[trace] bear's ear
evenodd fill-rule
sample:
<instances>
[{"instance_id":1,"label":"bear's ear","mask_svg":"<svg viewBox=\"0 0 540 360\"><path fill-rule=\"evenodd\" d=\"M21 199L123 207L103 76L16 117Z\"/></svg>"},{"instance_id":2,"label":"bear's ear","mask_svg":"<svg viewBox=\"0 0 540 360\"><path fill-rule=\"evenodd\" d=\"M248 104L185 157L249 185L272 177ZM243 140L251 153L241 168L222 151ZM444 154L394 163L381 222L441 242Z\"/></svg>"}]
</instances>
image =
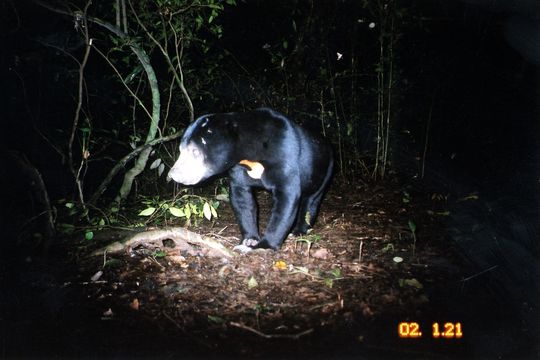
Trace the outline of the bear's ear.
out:
<instances>
[{"instance_id":1,"label":"bear's ear","mask_svg":"<svg viewBox=\"0 0 540 360\"><path fill-rule=\"evenodd\" d=\"M226 126L230 128L228 129L235 130L235 132L238 127L238 123L237 120L233 119L227 119L225 122Z\"/></svg>"},{"instance_id":2,"label":"bear's ear","mask_svg":"<svg viewBox=\"0 0 540 360\"><path fill-rule=\"evenodd\" d=\"M225 122L225 127L223 130L223 134L228 137L231 141L236 142L238 141L239 135L238 127L239 127L238 121L234 119L227 119Z\"/></svg>"}]
</instances>

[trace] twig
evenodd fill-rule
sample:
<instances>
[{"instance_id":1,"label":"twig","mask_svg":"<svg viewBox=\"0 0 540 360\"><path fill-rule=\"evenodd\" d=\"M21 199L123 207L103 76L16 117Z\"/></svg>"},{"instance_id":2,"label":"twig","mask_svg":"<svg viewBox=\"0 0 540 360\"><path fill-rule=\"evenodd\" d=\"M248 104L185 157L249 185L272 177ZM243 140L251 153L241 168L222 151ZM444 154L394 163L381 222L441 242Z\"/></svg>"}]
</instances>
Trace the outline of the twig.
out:
<instances>
[{"instance_id":1,"label":"twig","mask_svg":"<svg viewBox=\"0 0 540 360\"><path fill-rule=\"evenodd\" d=\"M433 110L434 104L434 98L432 98L432 100L426 125L425 136L425 140L423 152L422 156L421 177L421 179L423 179L425 174L425 170L426 158L428 149L429 139L429 134L432 117Z\"/></svg>"},{"instance_id":2,"label":"twig","mask_svg":"<svg viewBox=\"0 0 540 360\"><path fill-rule=\"evenodd\" d=\"M311 328L302 332L295 334L266 334L257 330L253 328L240 323L234 322L230 322L230 325L242 329L246 330L266 339L270 339L283 338L292 339L296 340L303 336L311 333L314 331L313 328Z\"/></svg>"},{"instance_id":3,"label":"twig","mask_svg":"<svg viewBox=\"0 0 540 360\"><path fill-rule=\"evenodd\" d=\"M359 264L363 263L362 262L362 256L363 244L363 240L360 241L359 250Z\"/></svg>"},{"instance_id":4,"label":"twig","mask_svg":"<svg viewBox=\"0 0 540 360\"><path fill-rule=\"evenodd\" d=\"M133 6L132 2L128 0L128 3L135 18L137 22L147 35L161 51L177 84L180 89L185 101L189 111L190 115L190 120L193 121L194 117L194 107L188 92L184 85L184 81L180 57L177 57L177 62L176 67L172 62L171 58L165 48L152 34L140 19L138 15ZM178 71L176 70L178 66Z\"/></svg>"},{"instance_id":5,"label":"twig","mask_svg":"<svg viewBox=\"0 0 540 360\"><path fill-rule=\"evenodd\" d=\"M78 78L77 103L71 130L68 142L67 156L69 168L73 176L78 192L79 200L84 210L86 210L86 206L84 198L82 181L80 177L81 170L86 160L85 155L85 148L81 149L82 156L80 166L78 171L75 171L75 168L73 160L73 150L72 150L76 132L78 128L80 117L84 99L85 79L84 74L92 46L92 39L90 38L86 18L87 10L91 4L91 0L88 0L83 11L82 23L80 27L84 36L85 44L85 50L82 61L79 63Z\"/></svg>"},{"instance_id":6,"label":"twig","mask_svg":"<svg viewBox=\"0 0 540 360\"><path fill-rule=\"evenodd\" d=\"M148 109L144 104L141 98L135 94L135 92L131 89L127 83L123 78L121 74L117 68L107 56L107 55L100 50L96 45L93 45L93 47L96 51L108 64L113 70L122 84L134 99L144 111L150 119L152 119L152 115Z\"/></svg>"},{"instance_id":7,"label":"twig","mask_svg":"<svg viewBox=\"0 0 540 360\"><path fill-rule=\"evenodd\" d=\"M481 275L494 269L498 267L498 265L495 265L491 267L473 275L461 280L461 282L464 282L472 279Z\"/></svg>"}]
</instances>

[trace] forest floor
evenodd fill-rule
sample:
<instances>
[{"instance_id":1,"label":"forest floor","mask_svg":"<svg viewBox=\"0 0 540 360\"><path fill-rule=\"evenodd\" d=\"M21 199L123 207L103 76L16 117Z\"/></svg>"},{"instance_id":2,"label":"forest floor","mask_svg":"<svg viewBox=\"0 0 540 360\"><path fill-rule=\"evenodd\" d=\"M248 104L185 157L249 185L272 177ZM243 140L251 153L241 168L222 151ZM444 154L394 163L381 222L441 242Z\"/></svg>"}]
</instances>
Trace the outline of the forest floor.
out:
<instances>
[{"instance_id":1,"label":"forest floor","mask_svg":"<svg viewBox=\"0 0 540 360\"><path fill-rule=\"evenodd\" d=\"M170 358L344 358L443 358L471 356L475 338L469 333L467 317L483 300L476 297L474 305L463 292L471 275L454 252L440 219L446 216L444 196L404 187L396 181L378 185L349 185L335 181L324 201L316 225L310 234L302 238L288 237L280 251L259 250L229 258L191 254L174 247L163 246L159 249L138 248L128 255L88 256L97 247L127 235L128 231L106 230L97 233L91 244L80 235L56 245L45 264L26 264L27 271L16 273L4 263L5 282L14 286L3 297L6 312L2 316L0 357L121 358L143 357ZM231 249L239 243L239 230L230 206L223 202L216 222L204 221L189 230L212 237ZM263 224L268 215L272 199L262 191L258 196ZM435 338L432 323L438 323L442 332L447 322L449 338ZM401 322L401 330L410 337L400 337L397 331Z\"/></svg>"}]
</instances>

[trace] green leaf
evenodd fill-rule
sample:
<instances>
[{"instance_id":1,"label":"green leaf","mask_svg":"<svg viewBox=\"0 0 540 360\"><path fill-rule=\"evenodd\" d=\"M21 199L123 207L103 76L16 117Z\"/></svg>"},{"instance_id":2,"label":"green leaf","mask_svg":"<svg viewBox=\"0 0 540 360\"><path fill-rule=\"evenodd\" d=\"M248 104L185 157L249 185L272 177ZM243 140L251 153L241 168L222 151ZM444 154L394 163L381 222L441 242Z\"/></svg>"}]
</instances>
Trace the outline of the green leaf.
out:
<instances>
[{"instance_id":1,"label":"green leaf","mask_svg":"<svg viewBox=\"0 0 540 360\"><path fill-rule=\"evenodd\" d=\"M329 287L330 288L334 287L333 286L333 279L329 278L325 278L324 281L325 285Z\"/></svg>"},{"instance_id":2,"label":"green leaf","mask_svg":"<svg viewBox=\"0 0 540 360\"><path fill-rule=\"evenodd\" d=\"M87 231L85 234L85 239L89 241L93 239L94 238L94 234L93 231Z\"/></svg>"},{"instance_id":3,"label":"green leaf","mask_svg":"<svg viewBox=\"0 0 540 360\"><path fill-rule=\"evenodd\" d=\"M161 163L161 158L156 158L158 159L154 160L150 166L150 169L154 169L158 167Z\"/></svg>"},{"instance_id":4,"label":"green leaf","mask_svg":"<svg viewBox=\"0 0 540 360\"><path fill-rule=\"evenodd\" d=\"M74 208L74 203L68 202L65 204L65 208L66 206L69 210L70 209Z\"/></svg>"},{"instance_id":5,"label":"green leaf","mask_svg":"<svg viewBox=\"0 0 540 360\"><path fill-rule=\"evenodd\" d=\"M208 315L207 317L209 321L217 324L221 324L225 323L225 320L222 318L218 316Z\"/></svg>"},{"instance_id":6,"label":"green leaf","mask_svg":"<svg viewBox=\"0 0 540 360\"><path fill-rule=\"evenodd\" d=\"M210 206L211 212L213 217L216 218L218 217L217 211L215 207L214 206Z\"/></svg>"},{"instance_id":7,"label":"green leaf","mask_svg":"<svg viewBox=\"0 0 540 360\"><path fill-rule=\"evenodd\" d=\"M203 213L205 218L210 221L212 217L212 213L211 208L208 202L205 202L203 206Z\"/></svg>"},{"instance_id":8,"label":"green leaf","mask_svg":"<svg viewBox=\"0 0 540 360\"><path fill-rule=\"evenodd\" d=\"M229 195L226 193L222 193L217 195L216 196L215 198L220 201L230 202L229 201Z\"/></svg>"},{"instance_id":9,"label":"green leaf","mask_svg":"<svg viewBox=\"0 0 540 360\"><path fill-rule=\"evenodd\" d=\"M411 232L415 233L416 229L416 224L411 220L409 220L408 223L409 228L411 231Z\"/></svg>"},{"instance_id":10,"label":"green leaf","mask_svg":"<svg viewBox=\"0 0 540 360\"><path fill-rule=\"evenodd\" d=\"M149 207L141 211L138 215L141 216L150 216L155 212L156 208L154 207Z\"/></svg>"},{"instance_id":11,"label":"green leaf","mask_svg":"<svg viewBox=\"0 0 540 360\"><path fill-rule=\"evenodd\" d=\"M175 207L171 207L168 209L171 214L172 215L176 217L185 217L186 215L182 209Z\"/></svg>"},{"instance_id":12,"label":"green leaf","mask_svg":"<svg viewBox=\"0 0 540 360\"><path fill-rule=\"evenodd\" d=\"M198 15L195 20L196 24L196 27L198 30L201 26L203 22L202 16Z\"/></svg>"},{"instance_id":13,"label":"green leaf","mask_svg":"<svg viewBox=\"0 0 540 360\"><path fill-rule=\"evenodd\" d=\"M154 252L153 255L156 258L163 258L167 256L167 253L161 250L158 250Z\"/></svg>"},{"instance_id":14,"label":"green leaf","mask_svg":"<svg viewBox=\"0 0 540 360\"><path fill-rule=\"evenodd\" d=\"M383 247L382 252L394 251L395 249L394 250L394 245L391 243L387 243L389 244L386 244L384 248Z\"/></svg>"},{"instance_id":15,"label":"green leaf","mask_svg":"<svg viewBox=\"0 0 540 360\"><path fill-rule=\"evenodd\" d=\"M336 278L340 278L341 276L341 269L337 268L333 269L329 272Z\"/></svg>"},{"instance_id":16,"label":"green leaf","mask_svg":"<svg viewBox=\"0 0 540 360\"><path fill-rule=\"evenodd\" d=\"M306 224L311 226L311 215L309 211L307 211L305 216L305 220L304 218Z\"/></svg>"},{"instance_id":17,"label":"green leaf","mask_svg":"<svg viewBox=\"0 0 540 360\"><path fill-rule=\"evenodd\" d=\"M248 284L248 288L251 289L258 286L258 283L256 279L253 276L249 279Z\"/></svg>"},{"instance_id":18,"label":"green leaf","mask_svg":"<svg viewBox=\"0 0 540 360\"><path fill-rule=\"evenodd\" d=\"M423 284L420 283L417 279L413 278L411 279L406 279L402 282L406 285L417 288L417 289L421 289L423 288Z\"/></svg>"}]
</instances>

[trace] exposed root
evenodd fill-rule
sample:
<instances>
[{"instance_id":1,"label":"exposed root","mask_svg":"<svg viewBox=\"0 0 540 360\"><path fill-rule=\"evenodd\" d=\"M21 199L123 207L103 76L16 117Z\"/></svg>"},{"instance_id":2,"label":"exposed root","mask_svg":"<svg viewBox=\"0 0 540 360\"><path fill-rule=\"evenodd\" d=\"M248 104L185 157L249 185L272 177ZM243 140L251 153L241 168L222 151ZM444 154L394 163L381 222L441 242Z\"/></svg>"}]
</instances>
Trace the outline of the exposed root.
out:
<instances>
[{"instance_id":1,"label":"exposed root","mask_svg":"<svg viewBox=\"0 0 540 360\"><path fill-rule=\"evenodd\" d=\"M170 228L140 232L121 241L114 242L103 248L94 251L91 255L94 256L102 255L105 253L119 253L123 251L130 252L135 248L142 245L153 245L159 247L163 247L163 240L172 240L181 251L187 251L191 253L196 253L197 251L192 245L202 246L207 251L203 251L205 255L212 257L224 257L231 258L236 254L220 243L208 237L203 237L196 233L181 227L174 228Z\"/></svg>"}]
</instances>

